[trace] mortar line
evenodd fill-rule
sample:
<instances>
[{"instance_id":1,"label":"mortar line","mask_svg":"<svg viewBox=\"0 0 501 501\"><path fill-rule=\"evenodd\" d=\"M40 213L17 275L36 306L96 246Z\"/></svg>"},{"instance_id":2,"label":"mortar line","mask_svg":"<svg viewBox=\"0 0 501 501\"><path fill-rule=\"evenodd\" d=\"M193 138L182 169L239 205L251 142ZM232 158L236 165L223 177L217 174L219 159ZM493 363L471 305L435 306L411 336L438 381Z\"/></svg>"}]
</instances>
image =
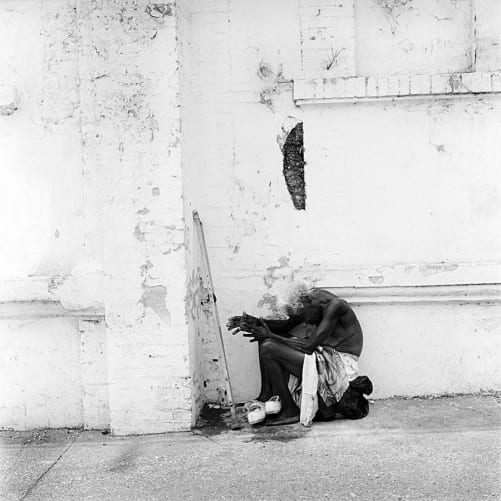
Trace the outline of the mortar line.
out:
<instances>
[{"instance_id":1,"label":"mortar line","mask_svg":"<svg viewBox=\"0 0 501 501\"><path fill-rule=\"evenodd\" d=\"M22 501L26 499L34 490L45 476L60 460L72 446L76 441L79 437L83 430L79 430L75 437L70 443L63 451L52 463L35 481L33 485L29 487L25 494L18 501Z\"/></svg>"}]
</instances>

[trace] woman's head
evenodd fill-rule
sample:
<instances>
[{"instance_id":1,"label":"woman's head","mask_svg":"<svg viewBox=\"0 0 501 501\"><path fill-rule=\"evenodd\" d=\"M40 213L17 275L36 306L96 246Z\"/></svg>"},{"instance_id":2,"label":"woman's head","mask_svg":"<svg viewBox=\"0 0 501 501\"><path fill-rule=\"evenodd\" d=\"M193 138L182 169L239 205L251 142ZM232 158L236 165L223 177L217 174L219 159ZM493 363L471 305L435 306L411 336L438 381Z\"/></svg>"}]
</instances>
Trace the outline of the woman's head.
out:
<instances>
[{"instance_id":1,"label":"woman's head","mask_svg":"<svg viewBox=\"0 0 501 501\"><path fill-rule=\"evenodd\" d=\"M322 319L324 313L324 309L334 297L332 294L321 289L314 288L302 294L299 299L303 316L306 323L318 325Z\"/></svg>"}]
</instances>

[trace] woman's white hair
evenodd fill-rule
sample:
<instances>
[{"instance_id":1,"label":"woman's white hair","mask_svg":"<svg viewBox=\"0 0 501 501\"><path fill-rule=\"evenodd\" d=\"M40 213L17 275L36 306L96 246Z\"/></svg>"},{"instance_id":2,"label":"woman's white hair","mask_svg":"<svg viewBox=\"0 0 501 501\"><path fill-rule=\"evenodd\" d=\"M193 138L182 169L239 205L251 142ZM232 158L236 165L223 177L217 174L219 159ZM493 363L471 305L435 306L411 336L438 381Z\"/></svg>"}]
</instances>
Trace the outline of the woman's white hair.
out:
<instances>
[{"instance_id":1,"label":"woman's white hair","mask_svg":"<svg viewBox=\"0 0 501 501\"><path fill-rule=\"evenodd\" d=\"M331 302L334 296L334 295L329 292L322 289L309 287L305 282L293 282L286 292L285 302L288 307L292 307L294 309L298 309L307 304L312 304L316 306L324 306Z\"/></svg>"}]
</instances>

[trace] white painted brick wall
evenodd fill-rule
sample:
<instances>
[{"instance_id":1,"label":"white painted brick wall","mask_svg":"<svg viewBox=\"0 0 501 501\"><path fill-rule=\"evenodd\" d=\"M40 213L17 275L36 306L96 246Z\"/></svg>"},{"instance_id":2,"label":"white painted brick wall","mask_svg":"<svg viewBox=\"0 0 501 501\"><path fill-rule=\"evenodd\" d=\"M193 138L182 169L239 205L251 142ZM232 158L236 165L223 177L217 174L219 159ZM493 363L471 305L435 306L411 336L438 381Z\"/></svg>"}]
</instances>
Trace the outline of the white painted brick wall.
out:
<instances>
[{"instance_id":1,"label":"white painted brick wall","mask_svg":"<svg viewBox=\"0 0 501 501\"><path fill-rule=\"evenodd\" d=\"M384 76L393 74L406 73L424 74L474 71L475 23L471 0L421 0L417 2L386 1L374 0L355 0L356 68L355 74L363 76L376 75Z\"/></svg>"},{"instance_id":2,"label":"white painted brick wall","mask_svg":"<svg viewBox=\"0 0 501 501\"><path fill-rule=\"evenodd\" d=\"M78 360L71 358L64 370L83 375L75 390L81 401L68 400L70 418L56 421L60 426L75 425L74 415L87 426L110 426L118 434L172 431L189 428L192 423L191 376L189 366L188 328L185 313L186 272L181 169L178 29L174 3L154 5L147 1L48 1L35 6L35 2L2 3L0 38L7 48L0 58L1 83L18 89L18 108L11 115L1 115L0 134L4 165L8 166L5 185L14 194L1 199L21 215L6 228L8 239L6 260L2 260L2 275L20 278L27 273L49 275L49 297L57 296L70 310L100 305L106 315L106 340L102 340L102 332L83 330ZM59 402L46 395L53 413ZM81 271L81 263L97 263ZM33 321L42 325L44 318Z\"/></svg>"},{"instance_id":3,"label":"white painted brick wall","mask_svg":"<svg viewBox=\"0 0 501 501\"><path fill-rule=\"evenodd\" d=\"M313 75L323 74L332 76L355 75L355 20L354 1L316 0L299 0L299 12L301 27L301 43L302 69L306 74Z\"/></svg>"},{"instance_id":4,"label":"white painted brick wall","mask_svg":"<svg viewBox=\"0 0 501 501\"><path fill-rule=\"evenodd\" d=\"M90 318L83 318L78 321L78 328L80 335L80 369L82 412L82 424L85 429L106 429L110 427L110 417L108 384L106 331L103 319Z\"/></svg>"},{"instance_id":5,"label":"white painted brick wall","mask_svg":"<svg viewBox=\"0 0 501 501\"><path fill-rule=\"evenodd\" d=\"M392 25L391 14L373 2L355 2L356 71L322 73L316 65L327 56L322 53L334 36L333 2L319 0L314 2L286 2L228 3L226 27L214 34L216 19L204 2L194 2L192 23L195 71L193 75L196 100L194 125L196 144L190 163L200 190L192 195L205 224L211 261L223 319L244 309L265 315L273 313L273 302L293 278L324 285L373 286L382 279L388 285L417 284L422 288L433 284L491 280L500 273L489 267L487 254L500 244L470 226L466 207L459 223L455 218L456 201L450 210L445 200L459 200L471 181L467 165L480 163L488 177L474 187L482 192L497 183L492 159L496 156L493 135L497 124L489 110L498 106L492 91L497 88L497 73L491 74L491 95L462 97L465 101L425 99L392 104L391 99L411 95L412 91L438 94L451 93L450 76L472 66L472 12L467 2L434 2L435 14L452 20L434 19L434 9L401 7L396 16L399 26ZM402 318L400 308L363 306L359 313L367 324L366 366L380 386L380 395L416 393L420 382L407 377L392 388L390 373L383 370L370 343L385 340ZM294 211L282 174L282 159L279 144L297 120L305 120L307 211ZM256 397L259 384L255 346L230 335L225 338L237 400ZM489 346L495 335L492 325L495 308L464 312L464 327L457 331L457 351L449 359L450 374L439 390L480 387L482 378L473 361L474 383L466 383L458 374L460 353L466 347L472 315L485 316L480 337ZM311 85L306 95L325 96L335 90L355 102L367 95L388 98L380 103L360 103L338 106L294 106L291 84L277 84L280 69L284 80L294 80L294 93L304 85ZM409 222L397 231L415 232L395 242L380 221L370 217L380 210L387 216L409 210ZM439 219L428 214L420 220L420 205L406 206L408 183L419 191L431 185L426 201L441 207ZM437 342L444 343L449 307L441 305L424 313L438 316ZM492 224L498 211L495 203L484 206L478 199L471 210L485 210L486 224ZM405 193L396 208L387 169L395 165L396 193ZM421 346L422 335L415 331L404 333L408 346ZM478 350L493 381L500 374ZM303 37L309 28L320 31L320 42ZM434 260L452 260L449 272L433 265ZM370 184L383 191L380 197L371 198ZM327 14L325 19L313 19L319 9ZM361 182L369 190L356 197ZM357 170L349 184L344 174ZM461 245L460 234L469 235L467 244ZM428 225L447 220L427 233ZM422 29L423 22L432 27L429 33ZM367 133L361 141L357 126ZM388 56L384 51L388 46L396 47ZM452 175L453 164L463 166ZM438 366L442 361L426 353ZM349 124L350 132L343 132L343 123ZM372 40L382 30L381 38Z\"/></svg>"},{"instance_id":6,"label":"white painted brick wall","mask_svg":"<svg viewBox=\"0 0 501 501\"><path fill-rule=\"evenodd\" d=\"M474 54L475 60L475 70L482 72L498 71L501 66L501 52L499 48L501 45L501 3L496 0L473 0L472 5L473 14L476 28L474 32L476 43Z\"/></svg>"},{"instance_id":7,"label":"white painted brick wall","mask_svg":"<svg viewBox=\"0 0 501 501\"><path fill-rule=\"evenodd\" d=\"M245 309L263 315L277 312L276 299L294 278L326 286L430 286L491 280L498 275L498 187L497 95L501 90L496 4L492 0L423 2L423 9L396 1L393 11L383 2L312 0L259 0L255 2L193 0L163 14L146 1L65 2L44 0L40 9L33 9L33 2L3 2L1 25L0 84L16 92L4 93L9 113L0 115L0 145L6 170L1 212L16 211L4 228L2 278L44 274L47 298L73 310L101 307L106 315L105 342L102 328L78 333L75 317L54 320L38 319L31 325L2 322L3 342L27 332L26 354L40 353L40 367L69 353L72 366L63 366L46 385L31 385L34 423L45 425L43 391L50 395L49 425L106 423L117 433L161 432L188 428L206 399L216 400L224 392L211 319L199 305L204 291L198 280L198 259L189 222L192 209L198 209L204 223L222 320ZM433 391L476 391L500 376L486 355L499 324L494 306L453 311L443 306L420 311L439 318L433 331L406 330L402 349L420 348L435 338L440 349L421 354L449 374ZM404 370L399 386L392 386L391 366L381 367L380 353L392 353L391 335L409 317L406 308L360 306L367 337L364 365L381 385L381 395L415 394L420 384ZM283 180L281 147L288 131L299 121L305 121L307 210L295 211ZM236 399L255 397L259 381L256 346L228 334L225 339ZM32 341L40 330L58 329L61 350L40 350ZM457 349L445 362L440 356L452 318ZM69 385L66 399L52 398L60 377L77 383ZM415 101L360 103L360 99L399 98L417 96ZM462 355L467 350L471 382L460 375ZM298 107L292 91L309 101L324 100L324 104ZM95 381L91 363L103 373L105 352L107 380ZM472 326L479 325L479 344L472 348L469 335ZM357 104L325 106L325 99L354 100ZM340 47L338 61L328 71L324 66ZM22 388L21 365L15 365L19 378L11 387ZM51 417L63 402L68 407L55 421ZM0 307L12 312L11 295ZM22 413L23 402L15 401L16 412ZM452 95L447 101L428 96ZM414 361L404 358L399 367Z\"/></svg>"},{"instance_id":8,"label":"white painted brick wall","mask_svg":"<svg viewBox=\"0 0 501 501\"><path fill-rule=\"evenodd\" d=\"M86 140L83 154L86 170L97 176L100 192L106 321L111 428L116 434L161 432L188 429L191 424L191 395L184 391L190 386L188 335L184 303L186 274L181 170L177 20L174 5L170 3L165 11L148 11L149 2L108 2L98 5L78 2L78 19L81 42L81 88L84 118L83 131Z\"/></svg>"}]
</instances>

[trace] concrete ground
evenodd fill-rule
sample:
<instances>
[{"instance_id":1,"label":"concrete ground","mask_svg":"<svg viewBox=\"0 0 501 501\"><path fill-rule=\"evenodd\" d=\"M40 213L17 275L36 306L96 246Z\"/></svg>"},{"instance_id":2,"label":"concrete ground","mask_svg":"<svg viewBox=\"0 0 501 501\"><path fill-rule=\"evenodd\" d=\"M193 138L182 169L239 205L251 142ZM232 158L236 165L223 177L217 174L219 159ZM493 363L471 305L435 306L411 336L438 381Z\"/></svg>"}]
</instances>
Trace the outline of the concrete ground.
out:
<instances>
[{"instance_id":1,"label":"concrete ground","mask_svg":"<svg viewBox=\"0 0 501 501\"><path fill-rule=\"evenodd\" d=\"M280 428L266 427L233 431L207 423L204 428L187 433L126 437L113 437L97 431L51 430L32 432L2 432L0 450L0 500L96 499L154 500L158 499L235 500L257 499L262 500L330 499L343 500L462 500L501 499L501 474L500 463L501 437L499 396L463 396L433 399L405 399L379 400L372 404L369 416L362 420L318 423L307 429L298 424Z\"/></svg>"}]
</instances>

